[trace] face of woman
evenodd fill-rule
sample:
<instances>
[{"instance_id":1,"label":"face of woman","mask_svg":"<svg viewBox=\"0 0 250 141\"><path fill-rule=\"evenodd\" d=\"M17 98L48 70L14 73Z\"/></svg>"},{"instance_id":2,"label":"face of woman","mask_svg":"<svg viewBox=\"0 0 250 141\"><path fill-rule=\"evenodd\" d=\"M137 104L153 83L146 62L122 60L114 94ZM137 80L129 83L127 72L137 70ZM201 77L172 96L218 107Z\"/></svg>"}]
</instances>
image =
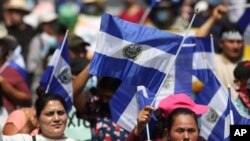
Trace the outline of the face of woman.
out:
<instances>
[{"instance_id":1,"label":"face of woman","mask_svg":"<svg viewBox=\"0 0 250 141\"><path fill-rule=\"evenodd\" d=\"M198 126L193 116L189 115L182 115L184 114L176 116L176 117L172 125L172 127L169 133L169 137L171 141L197 141L199 133Z\"/></svg>"},{"instance_id":2,"label":"face of woman","mask_svg":"<svg viewBox=\"0 0 250 141\"><path fill-rule=\"evenodd\" d=\"M63 137L64 135L64 130L66 125L67 119L67 115L65 110L63 106L60 101L56 100L51 100L53 101L49 101L41 112L41 114L38 120L40 127L42 133L45 137L53 139L59 139Z\"/></svg>"}]
</instances>

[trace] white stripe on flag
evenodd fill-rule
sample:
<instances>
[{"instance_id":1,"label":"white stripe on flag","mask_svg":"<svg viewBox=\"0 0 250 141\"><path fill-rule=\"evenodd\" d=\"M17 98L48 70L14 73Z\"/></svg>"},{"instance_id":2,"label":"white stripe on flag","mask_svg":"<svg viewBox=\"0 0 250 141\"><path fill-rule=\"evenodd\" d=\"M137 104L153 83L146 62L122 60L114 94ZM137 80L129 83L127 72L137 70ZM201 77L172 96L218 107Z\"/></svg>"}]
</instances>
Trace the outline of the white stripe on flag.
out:
<instances>
[{"instance_id":1,"label":"white stripe on flag","mask_svg":"<svg viewBox=\"0 0 250 141\"><path fill-rule=\"evenodd\" d=\"M154 107L157 108L160 101L170 95L174 94L175 90L175 74L176 76L175 72L176 73L175 69L175 65L173 65L163 85L160 89L158 96L156 98Z\"/></svg>"},{"instance_id":2,"label":"white stripe on flag","mask_svg":"<svg viewBox=\"0 0 250 141\"><path fill-rule=\"evenodd\" d=\"M207 69L211 68L206 64L208 63L204 63L204 59L206 59L202 57L206 57L206 58L212 66L213 67L214 67L213 64L212 57L213 59L213 54L212 52L208 53L210 52L195 52L193 56L194 58L192 59L196 61L193 61L193 68L194 70L199 69Z\"/></svg>"},{"instance_id":3,"label":"white stripe on flag","mask_svg":"<svg viewBox=\"0 0 250 141\"><path fill-rule=\"evenodd\" d=\"M134 95L132 99L117 122L118 126L119 125L128 131L132 131L135 126L138 123L136 122L138 111L139 113L139 109L136 97L136 95Z\"/></svg>"},{"instance_id":4,"label":"white stripe on flag","mask_svg":"<svg viewBox=\"0 0 250 141\"><path fill-rule=\"evenodd\" d=\"M221 87L220 87L217 92L216 92L208 105L209 107L209 111L202 115L201 134L201 136L205 138L206 139L208 139L209 135L211 135L211 131L213 131L213 129L217 123L218 120L225 110L226 110L228 102L228 97L225 95L227 94L223 88ZM215 118L216 115L217 117L216 121L207 121L213 118ZM211 117L212 116L214 117Z\"/></svg>"},{"instance_id":5,"label":"white stripe on flag","mask_svg":"<svg viewBox=\"0 0 250 141\"><path fill-rule=\"evenodd\" d=\"M174 56L176 55L171 54L147 45L139 45L141 46L143 51L141 53L136 60L133 61L134 63L145 67L154 68L162 72L165 72L167 64L168 64L174 60ZM101 54L106 55L110 57L122 59L126 59L128 58L124 57L123 52L124 47L128 45L134 44L134 43L124 40L121 39L106 33L100 31L98 36L99 38L98 42L97 43L97 47L95 51ZM163 61L158 61L160 60L165 60Z\"/></svg>"},{"instance_id":6,"label":"white stripe on flag","mask_svg":"<svg viewBox=\"0 0 250 141\"><path fill-rule=\"evenodd\" d=\"M61 55L60 56L60 57L57 63L57 65L54 69L54 75L57 79L61 73L62 75L62 72L66 69L70 69L70 67L68 63L63 59ZM59 79L59 82L64 89L64 91L65 89L71 98L72 96L73 91L72 84L73 83L66 83L66 84L61 82L59 78L58 81ZM59 50L57 50L58 52L59 54ZM53 62L52 60L51 62Z\"/></svg>"}]
</instances>

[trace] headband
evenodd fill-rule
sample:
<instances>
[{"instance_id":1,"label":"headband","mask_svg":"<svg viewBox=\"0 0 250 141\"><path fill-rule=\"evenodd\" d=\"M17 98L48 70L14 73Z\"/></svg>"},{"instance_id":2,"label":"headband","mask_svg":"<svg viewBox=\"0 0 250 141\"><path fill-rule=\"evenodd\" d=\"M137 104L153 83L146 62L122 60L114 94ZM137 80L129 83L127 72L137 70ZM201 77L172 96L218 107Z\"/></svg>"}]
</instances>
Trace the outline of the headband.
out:
<instances>
[{"instance_id":1,"label":"headband","mask_svg":"<svg viewBox=\"0 0 250 141\"><path fill-rule=\"evenodd\" d=\"M241 32L235 31L226 31L228 32L223 32L222 35L221 39L224 40L243 40L243 36L239 33Z\"/></svg>"}]
</instances>

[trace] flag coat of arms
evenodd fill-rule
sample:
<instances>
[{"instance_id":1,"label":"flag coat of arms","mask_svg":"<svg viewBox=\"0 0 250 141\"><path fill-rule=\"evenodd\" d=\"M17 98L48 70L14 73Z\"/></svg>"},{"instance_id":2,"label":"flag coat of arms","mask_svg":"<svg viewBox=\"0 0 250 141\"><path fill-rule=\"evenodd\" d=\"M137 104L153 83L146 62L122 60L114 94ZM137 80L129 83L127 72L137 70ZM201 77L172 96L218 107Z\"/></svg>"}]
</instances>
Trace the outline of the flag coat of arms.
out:
<instances>
[{"instance_id":1,"label":"flag coat of arms","mask_svg":"<svg viewBox=\"0 0 250 141\"><path fill-rule=\"evenodd\" d=\"M66 103L67 109L69 112L72 106L72 94L73 92L71 70L69 63L70 65L69 53L68 49L67 36L68 35L67 31L61 44L61 45L58 46L49 62L49 63L44 73L41 78L40 83L40 84L47 94L47 92L49 92L57 94L63 97Z\"/></svg>"},{"instance_id":2,"label":"flag coat of arms","mask_svg":"<svg viewBox=\"0 0 250 141\"><path fill-rule=\"evenodd\" d=\"M174 61L174 59L183 37L178 35L166 32L153 28L148 27L125 21L118 18L105 13L102 17L99 35L98 36L97 44L92 62L90 68L89 72L94 75L101 76L106 76L115 77L120 79L127 84L136 86L143 85L151 91L156 93L165 77L170 67L167 66Z\"/></svg>"}]
</instances>

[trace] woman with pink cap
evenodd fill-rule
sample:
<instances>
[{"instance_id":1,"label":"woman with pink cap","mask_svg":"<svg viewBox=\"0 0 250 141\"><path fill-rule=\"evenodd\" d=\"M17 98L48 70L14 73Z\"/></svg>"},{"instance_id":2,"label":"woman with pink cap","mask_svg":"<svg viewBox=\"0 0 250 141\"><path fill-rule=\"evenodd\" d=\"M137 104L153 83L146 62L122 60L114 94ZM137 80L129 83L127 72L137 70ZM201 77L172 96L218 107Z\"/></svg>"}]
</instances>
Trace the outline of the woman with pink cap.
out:
<instances>
[{"instance_id":1,"label":"woman with pink cap","mask_svg":"<svg viewBox=\"0 0 250 141\"><path fill-rule=\"evenodd\" d=\"M203 140L199 135L198 121L197 119L198 115L200 115L206 112L208 108L207 106L194 103L193 101L188 95L184 94L177 94L169 96L161 101L160 102L158 106L157 112L159 116L158 117L158 122L160 122L161 127L160 127L162 135L156 135L162 139L159 140L166 141L199 141ZM151 106L145 106L139 113L137 117L137 124L133 131L130 134L127 140L128 141L137 141L141 140L141 135L143 131L150 119L153 111L153 107ZM154 134L156 133L155 131Z\"/></svg>"}]
</instances>

